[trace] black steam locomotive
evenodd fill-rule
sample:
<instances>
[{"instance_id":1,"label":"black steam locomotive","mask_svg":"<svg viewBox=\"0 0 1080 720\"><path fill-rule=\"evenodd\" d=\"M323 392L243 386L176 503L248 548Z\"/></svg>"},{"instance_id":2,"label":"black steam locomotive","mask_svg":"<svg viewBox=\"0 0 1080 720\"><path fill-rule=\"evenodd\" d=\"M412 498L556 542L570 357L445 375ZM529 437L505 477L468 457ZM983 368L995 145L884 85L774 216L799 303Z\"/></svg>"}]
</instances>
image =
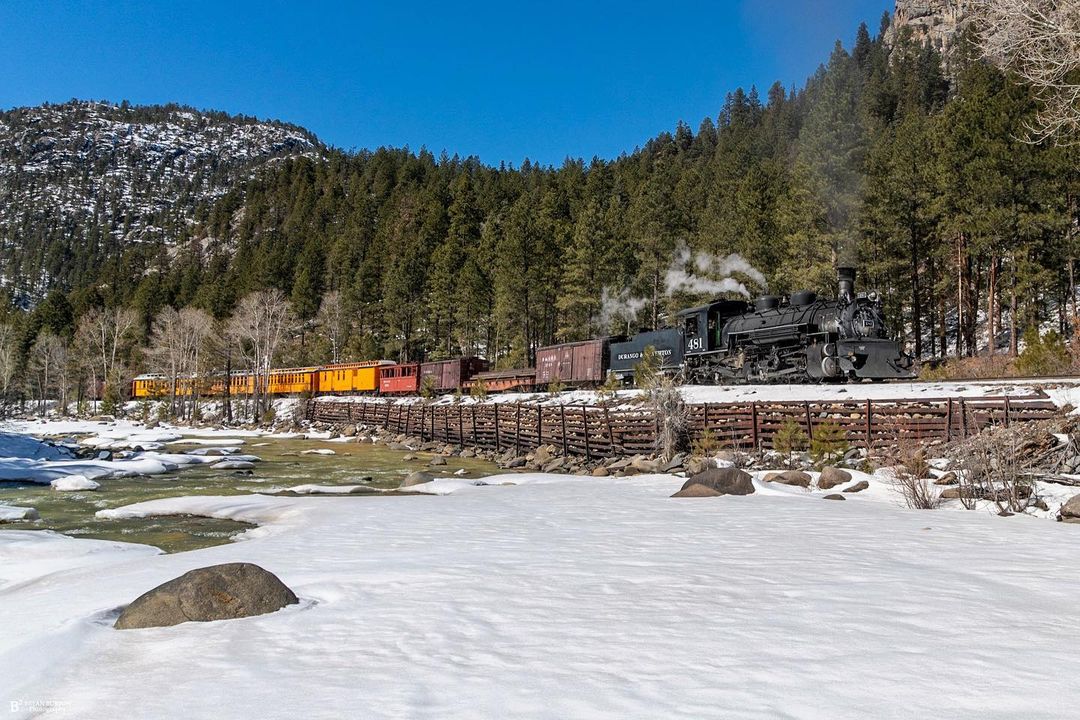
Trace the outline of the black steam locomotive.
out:
<instances>
[{"instance_id":1,"label":"black steam locomotive","mask_svg":"<svg viewBox=\"0 0 1080 720\"><path fill-rule=\"evenodd\" d=\"M610 343L610 368L621 380L630 381L648 346L652 346L663 360L663 369L668 372L682 371L686 382L696 384L842 381L868 379L876 381L910 378L913 361L887 333L880 295L875 291L855 294L855 269L839 269L839 299L819 300L813 291L799 291L786 298L765 295L754 302L720 300L678 313L675 328L639 333L626 341Z\"/></svg>"}]
</instances>

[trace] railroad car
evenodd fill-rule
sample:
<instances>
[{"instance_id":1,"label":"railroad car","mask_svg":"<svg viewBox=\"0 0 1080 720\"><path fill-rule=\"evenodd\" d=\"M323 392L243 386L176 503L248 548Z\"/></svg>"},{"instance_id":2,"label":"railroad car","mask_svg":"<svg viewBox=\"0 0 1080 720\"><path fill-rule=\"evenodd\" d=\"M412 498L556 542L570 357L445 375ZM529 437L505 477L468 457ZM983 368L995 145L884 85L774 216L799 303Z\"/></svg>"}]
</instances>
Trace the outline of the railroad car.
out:
<instances>
[{"instance_id":1,"label":"railroad car","mask_svg":"<svg viewBox=\"0 0 1080 720\"><path fill-rule=\"evenodd\" d=\"M391 361L379 360L351 363L341 363L328 365L313 369L317 377L311 391L324 394L347 393L373 393L378 391L380 387L380 370L385 367L395 365Z\"/></svg>"},{"instance_id":2,"label":"railroad car","mask_svg":"<svg viewBox=\"0 0 1080 720\"><path fill-rule=\"evenodd\" d=\"M426 382L432 382L432 389L438 393L452 392L463 388L463 384L479 373L487 371L489 367L488 361L477 357L465 357L441 361L421 363L420 368L420 388L424 387ZM427 381L428 376L434 380Z\"/></svg>"},{"instance_id":3,"label":"railroad car","mask_svg":"<svg viewBox=\"0 0 1080 720\"><path fill-rule=\"evenodd\" d=\"M420 363L402 363L382 367L379 371L379 394L415 394L419 391Z\"/></svg>"},{"instance_id":4,"label":"railroad car","mask_svg":"<svg viewBox=\"0 0 1080 720\"><path fill-rule=\"evenodd\" d=\"M139 398L153 398L166 397L171 395L171 385L167 377L162 374L142 374L135 377L132 383L132 397Z\"/></svg>"},{"instance_id":5,"label":"railroad car","mask_svg":"<svg viewBox=\"0 0 1080 720\"><path fill-rule=\"evenodd\" d=\"M475 386L482 384L485 390L489 392L523 392L533 390L536 384L536 371L532 368L522 368L482 372L475 375L469 380L463 383L463 388L470 390Z\"/></svg>"},{"instance_id":6,"label":"railroad car","mask_svg":"<svg viewBox=\"0 0 1080 720\"><path fill-rule=\"evenodd\" d=\"M310 393L316 392L320 369L316 367L300 368L272 369L267 378L266 382L265 395L286 395Z\"/></svg>"},{"instance_id":7,"label":"railroad car","mask_svg":"<svg viewBox=\"0 0 1080 720\"><path fill-rule=\"evenodd\" d=\"M550 346L540 348L536 354L536 385L545 386L555 383L580 385L603 383L610 363L610 350L611 338L603 338Z\"/></svg>"}]
</instances>

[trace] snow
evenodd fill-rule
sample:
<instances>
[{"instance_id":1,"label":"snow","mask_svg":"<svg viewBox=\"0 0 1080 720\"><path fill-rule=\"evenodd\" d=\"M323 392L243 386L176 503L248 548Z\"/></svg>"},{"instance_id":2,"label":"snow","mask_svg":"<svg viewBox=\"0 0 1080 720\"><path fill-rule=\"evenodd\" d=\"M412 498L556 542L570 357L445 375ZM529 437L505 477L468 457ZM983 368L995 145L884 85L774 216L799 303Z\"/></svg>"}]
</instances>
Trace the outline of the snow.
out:
<instances>
[{"instance_id":1,"label":"snow","mask_svg":"<svg viewBox=\"0 0 1080 720\"><path fill-rule=\"evenodd\" d=\"M882 401L902 399L924 399L1000 397L1006 395L1014 398L1037 397L1044 392L1060 404L1070 402L1080 407L1080 383L1074 378L1046 378L1038 379L919 382L859 383L816 385L812 384L704 386L686 385L681 388L684 398L690 403L716 403L818 401ZM558 393L493 393L482 401L486 403L513 403L555 405L593 405L601 400L597 392L588 390L571 390ZM339 402L412 404L424 400L416 397L320 396L316 400ZM443 395L431 402L437 405L472 404L478 401L469 396ZM630 404L641 398L642 390L619 390L614 397L619 404Z\"/></svg>"},{"instance_id":2,"label":"snow","mask_svg":"<svg viewBox=\"0 0 1080 720\"><path fill-rule=\"evenodd\" d=\"M333 449L325 448L318 448L316 449L310 449L304 450L299 454L310 455L317 455L326 456L335 455L336 453Z\"/></svg>"},{"instance_id":3,"label":"snow","mask_svg":"<svg viewBox=\"0 0 1080 720\"><path fill-rule=\"evenodd\" d=\"M24 520L34 520L39 519L38 511L34 508L15 506L0 504L0 523Z\"/></svg>"},{"instance_id":4,"label":"snow","mask_svg":"<svg viewBox=\"0 0 1080 720\"><path fill-rule=\"evenodd\" d=\"M100 484L81 475L74 474L52 480L51 486L54 490L67 492L78 491L92 491L100 488Z\"/></svg>"},{"instance_id":5,"label":"snow","mask_svg":"<svg viewBox=\"0 0 1080 720\"><path fill-rule=\"evenodd\" d=\"M918 512L857 495L842 503L822 501L818 492L762 484L754 496L671 500L682 479L660 476L595 479L525 474L485 478L486 485L440 477L441 497L311 498L255 496L173 498L100 512L104 518L189 513L259 523L236 543L169 556L138 546L70 539L48 533L0 532L0 600L5 620L0 640L0 667L19 668L19 673L0 673L0 698L62 702L49 717L113 718L119 701L142 717L589 718L753 718L1074 717L1080 686L1066 681L1080 670L1076 645L1080 576L1074 571L1078 526L968 512ZM119 608L152 587L195 567L234 561L256 562L279 575L304 602L280 612L242 620L117 632L109 626Z\"/></svg>"}]
</instances>

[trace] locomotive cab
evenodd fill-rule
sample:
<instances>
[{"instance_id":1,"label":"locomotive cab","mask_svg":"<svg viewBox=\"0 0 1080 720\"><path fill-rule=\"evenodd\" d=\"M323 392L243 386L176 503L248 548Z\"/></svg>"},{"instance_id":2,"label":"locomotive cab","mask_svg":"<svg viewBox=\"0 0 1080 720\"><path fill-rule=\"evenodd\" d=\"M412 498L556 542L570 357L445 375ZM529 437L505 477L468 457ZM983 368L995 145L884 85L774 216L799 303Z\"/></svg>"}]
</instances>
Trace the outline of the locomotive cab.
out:
<instances>
[{"instance_id":1,"label":"locomotive cab","mask_svg":"<svg viewBox=\"0 0 1080 720\"><path fill-rule=\"evenodd\" d=\"M677 315L679 327L682 332L685 353L687 356L719 351L723 349L722 334L725 325L730 318L743 314L747 311L747 303L740 301L721 300L702 306L682 311Z\"/></svg>"}]
</instances>

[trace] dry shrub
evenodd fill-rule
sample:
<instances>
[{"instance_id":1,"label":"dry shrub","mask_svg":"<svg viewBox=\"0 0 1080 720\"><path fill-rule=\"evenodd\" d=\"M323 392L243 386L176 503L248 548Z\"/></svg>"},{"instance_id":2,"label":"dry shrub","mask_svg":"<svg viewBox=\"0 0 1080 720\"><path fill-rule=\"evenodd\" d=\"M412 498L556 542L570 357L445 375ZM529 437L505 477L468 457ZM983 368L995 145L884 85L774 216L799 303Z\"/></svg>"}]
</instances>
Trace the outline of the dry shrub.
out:
<instances>
[{"instance_id":1,"label":"dry shrub","mask_svg":"<svg viewBox=\"0 0 1080 720\"><path fill-rule=\"evenodd\" d=\"M989 428L954 445L950 453L960 481L961 500L966 508L973 509L979 499L993 502L1001 512L1023 513L1038 500L1035 478L1047 472L1043 465L1048 455L1040 451L1049 435L1041 423L1023 423Z\"/></svg>"},{"instance_id":2,"label":"dry shrub","mask_svg":"<svg viewBox=\"0 0 1080 720\"><path fill-rule=\"evenodd\" d=\"M892 484L900 493L907 507L914 509L936 509L942 502L940 494L929 477L931 469L925 447L913 441L901 441L896 446L889 458L893 471Z\"/></svg>"},{"instance_id":3,"label":"dry shrub","mask_svg":"<svg viewBox=\"0 0 1080 720\"><path fill-rule=\"evenodd\" d=\"M656 440L656 452L667 461L687 445L688 435L688 411L680 389L679 379L667 375L659 374L654 376L647 391L647 400L656 416L658 424L658 432Z\"/></svg>"}]
</instances>

